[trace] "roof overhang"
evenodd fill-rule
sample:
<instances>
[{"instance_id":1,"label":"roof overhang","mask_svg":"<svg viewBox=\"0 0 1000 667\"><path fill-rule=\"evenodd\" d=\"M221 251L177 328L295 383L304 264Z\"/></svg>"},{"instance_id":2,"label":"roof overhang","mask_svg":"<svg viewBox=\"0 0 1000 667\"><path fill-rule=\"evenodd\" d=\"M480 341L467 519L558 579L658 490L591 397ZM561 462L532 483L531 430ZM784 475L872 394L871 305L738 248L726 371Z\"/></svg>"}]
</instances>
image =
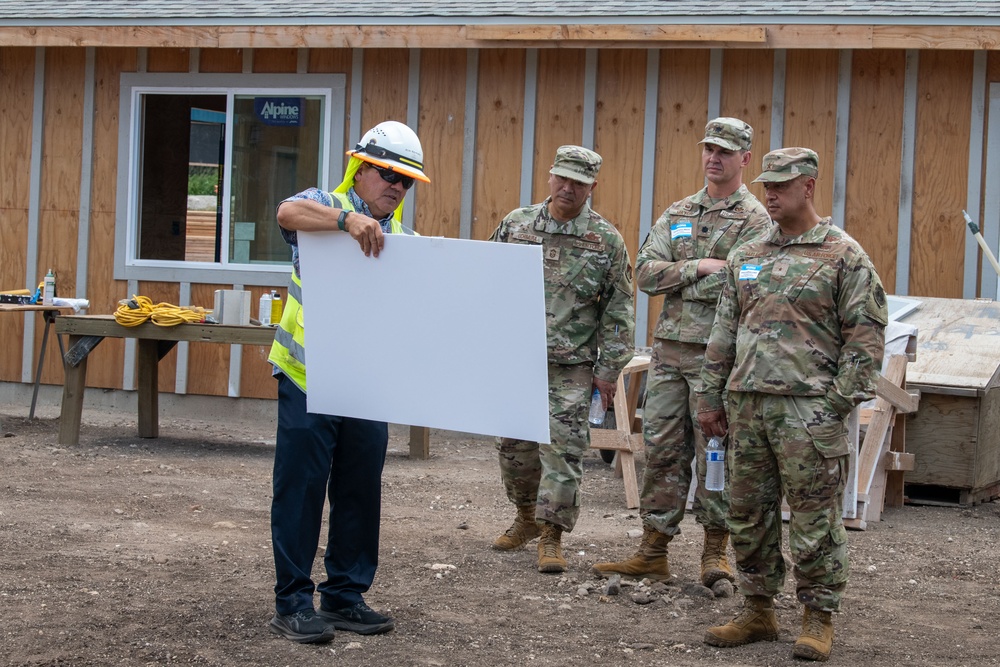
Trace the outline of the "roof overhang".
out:
<instances>
[{"instance_id":1,"label":"roof overhang","mask_svg":"<svg viewBox=\"0 0 1000 667\"><path fill-rule=\"evenodd\" d=\"M844 17L834 22L819 22L801 17L774 16L749 20L745 17L717 17L692 23L672 17L607 17L599 21L582 19L565 20L464 17L415 17L361 21L343 17L336 20L299 17L287 20L188 20L171 22L165 19L144 21L84 19L43 21L27 24L25 20L0 19L0 46L236 48L649 48L896 49L1000 50L1000 18L984 17L976 19L948 18L948 25L920 16L903 23L897 16L891 21L873 21L871 17Z\"/></svg>"}]
</instances>

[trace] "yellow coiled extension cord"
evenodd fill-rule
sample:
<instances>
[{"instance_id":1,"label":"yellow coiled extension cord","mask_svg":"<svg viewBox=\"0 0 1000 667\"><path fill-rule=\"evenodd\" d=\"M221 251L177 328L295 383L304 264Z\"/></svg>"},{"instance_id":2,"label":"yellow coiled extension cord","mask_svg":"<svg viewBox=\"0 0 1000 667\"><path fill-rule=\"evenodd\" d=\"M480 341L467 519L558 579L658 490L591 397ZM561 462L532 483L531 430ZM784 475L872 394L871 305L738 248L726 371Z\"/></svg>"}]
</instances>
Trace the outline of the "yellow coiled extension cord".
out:
<instances>
[{"instance_id":1,"label":"yellow coiled extension cord","mask_svg":"<svg viewBox=\"0 0 1000 667\"><path fill-rule=\"evenodd\" d=\"M183 307L163 302L154 305L149 297L134 295L132 299L120 301L114 315L116 322L125 327L135 327L149 320L160 326L173 326L187 322L201 322L210 311L197 306Z\"/></svg>"}]
</instances>

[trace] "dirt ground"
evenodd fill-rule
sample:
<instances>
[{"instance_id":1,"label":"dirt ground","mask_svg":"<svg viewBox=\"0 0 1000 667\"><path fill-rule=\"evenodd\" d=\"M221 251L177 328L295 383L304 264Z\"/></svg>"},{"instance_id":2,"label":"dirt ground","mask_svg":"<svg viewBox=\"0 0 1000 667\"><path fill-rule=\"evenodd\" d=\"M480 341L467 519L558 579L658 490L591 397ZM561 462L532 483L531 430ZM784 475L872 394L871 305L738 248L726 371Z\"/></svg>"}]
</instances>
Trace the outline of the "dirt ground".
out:
<instances>
[{"instance_id":1,"label":"dirt ground","mask_svg":"<svg viewBox=\"0 0 1000 667\"><path fill-rule=\"evenodd\" d=\"M728 620L738 608L740 597L712 597L696 583L702 532L689 516L669 549L675 580L668 586L625 586L619 595L604 595L604 583L589 573L592 562L629 556L639 542L627 532L641 527L637 512L625 509L622 483L594 451L586 461L583 509L577 529L564 539L570 566L565 576L536 573L534 546L511 555L487 548L513 517L501 487L491 440L448 432L433 433L430 460L408 459L405 429L393 427L385 474L380 568L367 602L397 619L395 632L368 638L342 632L327 646L301 646L270 634L267 625L273 610L273 570L269 539L269 502L274 426L270 419L216 423L161 417L160 439L137 439L133 415L86 410L80 446L57 446L58 418L27 421L22 407L0 405L0 608L0 663L8 665L393 665L495 666L499 665L789 665L800 616L790 580L778 602L781 640L732 649L711 648L701 642L705 627ZM842 613L838 615L832 665L995 665L1000 605L997 548L1000 505L992 503L969 508L908 506L885 513L883 521L850 535L852 576Z\"/></svg>"}]
</instances>

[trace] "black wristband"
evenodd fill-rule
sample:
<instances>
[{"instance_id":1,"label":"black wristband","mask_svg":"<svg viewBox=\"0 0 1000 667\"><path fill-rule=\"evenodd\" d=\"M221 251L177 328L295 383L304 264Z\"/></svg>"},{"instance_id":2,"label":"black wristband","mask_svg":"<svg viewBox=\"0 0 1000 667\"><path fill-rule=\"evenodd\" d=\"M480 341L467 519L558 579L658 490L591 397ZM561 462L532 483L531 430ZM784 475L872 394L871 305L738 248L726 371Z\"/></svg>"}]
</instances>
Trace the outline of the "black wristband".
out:
<instances>
[{"instance_id":1,"label":"black wristband","mask_svg":"<svg viewBox=\"0 0 1000 667\"><path fill-rule=\"evenodd\" d=\"M337 220L338 229L342 231L346 231L345 228L346 219L349 212L348 210L341 210Z\"/></svg>"}]
</instances>

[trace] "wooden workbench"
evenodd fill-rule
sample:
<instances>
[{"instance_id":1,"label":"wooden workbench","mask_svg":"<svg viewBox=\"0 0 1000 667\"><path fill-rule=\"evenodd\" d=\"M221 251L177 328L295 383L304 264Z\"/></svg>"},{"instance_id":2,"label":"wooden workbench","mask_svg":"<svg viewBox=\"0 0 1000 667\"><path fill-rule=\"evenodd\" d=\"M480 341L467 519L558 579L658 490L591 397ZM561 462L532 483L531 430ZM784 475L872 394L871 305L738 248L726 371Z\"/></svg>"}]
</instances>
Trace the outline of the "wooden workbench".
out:
<instances>
[{"instance_id":1,"label":"wooden workbench","mask_svg":"<svg viewBox=\"0 0 1000 667\"><path fill-rule=\"evenodd\" d=\"M118 324L111 315L60 316L55 320L56 334L68 334L67 350L64 355L64 372L65 376L59 435L59 443L65 445L78 445L85 386L88 355L105 338L136 338L137 343L138 436L148 438L158 437L158 363L177 343L183 341L251 345L270 345L274 337L274 329L269 327L186 323L177 326L163 327L148 322L135 327L125 327Z\"/></svg>"},{"instance_id":2,"label":"wooden workbench","mask_svg":"<svg viewBox=\"0 0 1000 667\"><path fill-rule=\"evenodd\" d=\"M147 322L136 327L123 327L117 323L112 315L61 316L55 319L56 333L69 335L68 346L63 358L65 376L60 425L59 444L78 445L82 413L88 355L105 338L135 338L137 343L138 436L148 438L158 437L158 362L180 341L270 346L274 337L274 329L269 327L187 323L169 327L160 326ZM414 458L429 458L429 428L410 426L410 456Z\"/></svg>"}]
</instances>

